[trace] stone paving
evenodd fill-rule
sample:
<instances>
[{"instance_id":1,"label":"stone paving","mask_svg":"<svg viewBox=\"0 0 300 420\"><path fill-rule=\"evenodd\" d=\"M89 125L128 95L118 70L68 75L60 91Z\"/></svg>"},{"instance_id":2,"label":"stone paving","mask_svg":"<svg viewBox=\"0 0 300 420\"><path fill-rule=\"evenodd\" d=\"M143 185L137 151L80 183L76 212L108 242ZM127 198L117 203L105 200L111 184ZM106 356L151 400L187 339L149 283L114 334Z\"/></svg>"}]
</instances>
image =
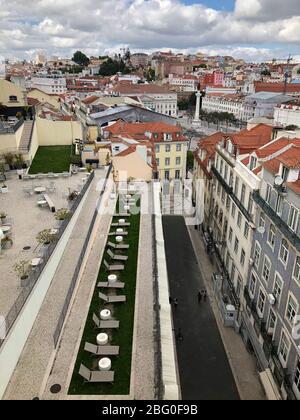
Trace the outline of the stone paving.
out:
<instances>
[{"instance_id":1,"label":"stone paving","mask_svg":"<svg viewBox=\"0 0 300 420\"><path fill-rule=\"evenodd\" d=\"M94 213L99 194L98 181L105 176L104 171L98 170L87 195L82 210L77 223L73 231L47 294L35 323L21 355L20 359L6 391L5 398L10 400L21 399L29 400L37 396L41 396L40 393L44 383L46 370L53 355L54 346L53 341L53 334L57 324L70 283L73 274Z\"/></svg>"},{"instance_id":2,"label":"stone paving","mask_svg":"<svg viewBox=\"0 0 300 420\"><path fill-rule=\"evenodd\" d=\"M9 172L7 178L6 184L9 190L8 194L0 194L0 212L5 212L8 216L8 221L12 220L12 231L13 247L8 250L4 250L0 251L0 266L1 272L6 274L1 276L0 285L0 314L3 315L7 314L20 292L21 288L20 281L13 269L14 264L22 260L30 260L38 256L40 248L36 240L37 235L41 230L57 227L58 223L48 207L44 208L38 207L37 202L43 196L36 194L29 196L24 192L24 188L31 188L33 185L32 181L21 181L15 172ZM48 194L57 209L69 206L65 195L68 193L68 188L72 191L81 189L83 185L82 180L83 174L78 174L68 178L48 179L35 180L36 185L49 186L49 182L54 182L56 187L56 191ZM30 246L30 250L26 251L22 250L26 246Z\"/></svg>"},{"instance_id":3,"label":"stone paving","mask_svg":"<svg viewBox=\"0 0 300 420\"><path fill-rule=\"evenodd\" d=\"M188 228L198 261L199 267L209 295L210 303L214 313L231 368L242 400L265 400L266 398L258 376L255 358L247 352L241 336L236 333L233 329L225 327L221 318L216 299L214 297L211 279L211 277L214 271L210 261L205 251L200 232L195 230L193 226Z\"/></svg>"}]
</instances>

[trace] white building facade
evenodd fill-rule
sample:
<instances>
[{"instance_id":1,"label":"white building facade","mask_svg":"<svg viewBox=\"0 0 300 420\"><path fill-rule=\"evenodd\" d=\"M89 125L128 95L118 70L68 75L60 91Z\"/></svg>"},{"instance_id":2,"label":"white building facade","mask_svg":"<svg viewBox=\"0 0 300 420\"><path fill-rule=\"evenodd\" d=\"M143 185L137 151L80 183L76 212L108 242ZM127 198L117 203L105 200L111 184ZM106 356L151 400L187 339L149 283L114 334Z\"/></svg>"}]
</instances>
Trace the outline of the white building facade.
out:
<instances>
[{"instance_id":1,"label":"white building facade","mask_svg":"<svg viewBox=\"0 0 300 420\"><path fill-rule=\"evenodd\" d=\"M285 127L292 125L294 125L300 128L300 106L299 106L280 105L282 106L276 107L275 106L274 115L274 121L275 125Z\"/></svg>"},{"instance_id":2,"label":"white building facade","mask_svg":"<svg viewBox=\"0 0 300 420\"><path fill-rule=\"evenodd\" d=\"M68 91L67 90L66 79L59 73L53 73L49 74L45 73L40 73L32 77L28 82L30 89L38 89L48 94L62 94Z\"/></svg>"}]
</instances>

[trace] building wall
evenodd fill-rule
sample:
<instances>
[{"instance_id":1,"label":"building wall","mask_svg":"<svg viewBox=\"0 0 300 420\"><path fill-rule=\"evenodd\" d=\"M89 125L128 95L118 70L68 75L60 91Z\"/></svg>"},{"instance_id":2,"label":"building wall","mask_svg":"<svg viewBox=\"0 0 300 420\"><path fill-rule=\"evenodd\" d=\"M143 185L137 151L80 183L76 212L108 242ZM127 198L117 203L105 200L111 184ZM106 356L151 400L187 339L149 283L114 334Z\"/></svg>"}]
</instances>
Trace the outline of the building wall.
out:
<instances>
[{"instance_id":1,"label":"building wall","mask_svg":"<svg viewBox=\"0 0 300 420\"><path fill-rule=\"evenodd\" d=\"M281 108L275 107L274 116L274 118L275 124L284 126L285 127L289 125L295 125L299 127L300 127L300 107L293 107L292 109L286 108L284 106Z\"/></svg>"},{"instance_id":2,"label":"building wall","mask_svg":"<svg viewBox=\"0 0 300 420\"><path fill-rule=\"evenodd\" d=\"M82 127L80 122L76 121L54 121L41 118L37 117L37 125L39 146L52 146L67 145L71 145L75 139L83 139Z\"/></svg>"},{"instance_id":3,"label":"building wall","mask_svg":"<svg viewBox=\"0 0 300 420\"><path fill-rule=\"evenodd\" d=\"M152 173L153 173L152 169L145 161L138 152L134 152L127 156L119 157L113 157L113 165L114 171L115 181L119 182L119 175L123 172L127 172L127 179L132 178L149 182L153 179Z\"/></svg>"},{"instance_id":4,"label":"building wall","mask_svg":"<svg viewBox=\"0 0 300 420\"><path fill-rule=\"evenodd\" d=\"M0 81L0 103L5 106L10 107L22 107L27 105L26 95L24 91L23 91L16 85L12 83L2 79ZM17 97L17 101L12 101L8 98L11 96L15 96Z\"/></svg>"},{"instance_id":5,"label":"building wall","mask_svg":"<svg viewBox=\"0 0 300 420\"><path fill-rule=\"evenodd\" d=\"M165 172L169 170L170 179L176 179L176 171L179 171L180 178L185 178L186 174L187 152L187 143L179 142L173 142L167 143L157 143L155 149L156 159L158 159L158 165L159 179L161 180L165 179ZM176 158L180 158L180 164L176 164ZM181 147L181 151L177 151L177 145ZM169 164L166 163L166 159L171 159ZM170 152L167 151L167 149L170 145Z\"/></svg>"},{"instance_id":6,"label":"building wall","mask_svg":"<svg viewBox=\"0 0 300 420\"><path fill-rule=\"evenodd\" d=\"M60 99L58 95L48 95L48 94L37 89L32 89L28 94L28 98L31 98L39 100L42 103L48 103L53 106L57 109L60 109Z\"/></svg>"}]
</instances>

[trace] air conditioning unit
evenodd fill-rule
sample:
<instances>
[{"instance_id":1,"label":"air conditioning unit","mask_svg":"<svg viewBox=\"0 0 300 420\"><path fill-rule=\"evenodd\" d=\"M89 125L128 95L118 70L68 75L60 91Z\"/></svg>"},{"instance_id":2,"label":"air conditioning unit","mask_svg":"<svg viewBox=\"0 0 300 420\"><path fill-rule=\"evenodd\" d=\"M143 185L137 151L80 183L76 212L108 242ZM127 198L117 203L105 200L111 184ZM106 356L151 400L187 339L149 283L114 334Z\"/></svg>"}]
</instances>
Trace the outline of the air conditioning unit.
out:
<instances>
[{"instance_id":1,"label":"air conditioning unit","mask_svg":"<svg viewBox=\"0 0 300 420\"><path fill-rule=\"evenodd\" d=\"M269 294L268 297L268 298L270 305L274 306L276 302L276 299L274 295L273 294Z\"/></svg>"}]
</instances>

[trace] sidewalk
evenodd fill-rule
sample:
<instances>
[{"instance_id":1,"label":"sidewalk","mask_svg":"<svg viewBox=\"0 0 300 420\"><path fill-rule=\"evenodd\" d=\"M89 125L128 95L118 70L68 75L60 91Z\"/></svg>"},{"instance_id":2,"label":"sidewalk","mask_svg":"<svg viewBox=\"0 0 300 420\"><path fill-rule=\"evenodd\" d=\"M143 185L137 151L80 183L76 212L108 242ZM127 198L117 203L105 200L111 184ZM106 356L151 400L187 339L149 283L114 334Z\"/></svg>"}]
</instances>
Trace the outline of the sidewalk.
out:
<instances>
[{"instance_id":1,"label":"sidewalk","mask_svg":"<svg viewBox=\"0 0 300 420\"><path fill-rule=\"evenodd\" d=\"M193 225L192 227L188 227L188 229L197 258L200 270L210 298L210 302L218 325L223 342L235 379L240 395L242 400L266 400L259 378L256 367L255 359L248 353L241 337L233 329L224 327L219 311L216 299L215 299L212 286L211 277L214 271L210 261L205 251L202 239L200 232L195 230Z\"/></svg>"}]
</instances>

